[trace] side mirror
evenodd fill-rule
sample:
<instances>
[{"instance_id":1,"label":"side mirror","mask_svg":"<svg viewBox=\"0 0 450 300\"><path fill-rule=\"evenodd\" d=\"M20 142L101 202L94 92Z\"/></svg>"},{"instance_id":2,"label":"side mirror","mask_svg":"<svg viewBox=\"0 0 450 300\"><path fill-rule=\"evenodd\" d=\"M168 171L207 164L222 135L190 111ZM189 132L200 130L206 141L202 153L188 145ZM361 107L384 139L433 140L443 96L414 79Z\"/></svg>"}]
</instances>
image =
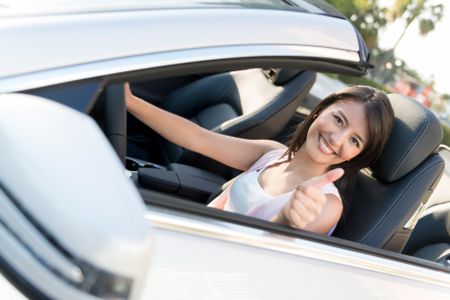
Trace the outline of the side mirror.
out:
<instances>
[{"instance_id":1,"label":"side mirror","mask_svg":"<svg viewBox=\"0 0 450 300\"><path fill-rule=\"evenodd\" d=\"M123 166L100 129L91 118L60 104L39 97L19 94L0 95L0 246L0 268L9 270L10 275L30 289L29 293L37 293L53 299L89 299L93 297L112 299L137 299L150 261L152 245L150 224L144 220L145 208L137 190L125 175Z\"/></svg>"}]
</instances>

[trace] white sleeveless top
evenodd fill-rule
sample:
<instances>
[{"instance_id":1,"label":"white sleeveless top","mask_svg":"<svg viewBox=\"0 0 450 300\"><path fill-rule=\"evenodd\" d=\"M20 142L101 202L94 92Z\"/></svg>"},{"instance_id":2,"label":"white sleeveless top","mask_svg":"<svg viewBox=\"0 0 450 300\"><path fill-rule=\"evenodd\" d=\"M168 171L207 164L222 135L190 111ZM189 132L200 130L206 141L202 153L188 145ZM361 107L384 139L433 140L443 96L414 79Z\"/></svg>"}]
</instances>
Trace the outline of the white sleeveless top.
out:
<instances>
[{"instance_id":1,"label":"white sleeveless top","mask_svg":"<svg viewBox=\"0 0 450 300\"><path fill-rule=\"evenodd\" d=\"M275 150L269 152L259 159L255 164L262 159L266 160L263 166L256 169L251 168L237 179L230 188L229 195L223 210L240 213L266 220L270 220L280 212L283 207L289 200L293 192L291 191L275 196L270 195L263 189L259 183L258 178L261 172L267 167L279 161L285 150L281 149ZM340 200L341 198L337 189L333 183L330 183L322 187L322 193L336 195ZM328 234L329 236L334 229L334 226ZM267 159L268 157L272 157L272 159Z\"/></svg>"}]
</instances>

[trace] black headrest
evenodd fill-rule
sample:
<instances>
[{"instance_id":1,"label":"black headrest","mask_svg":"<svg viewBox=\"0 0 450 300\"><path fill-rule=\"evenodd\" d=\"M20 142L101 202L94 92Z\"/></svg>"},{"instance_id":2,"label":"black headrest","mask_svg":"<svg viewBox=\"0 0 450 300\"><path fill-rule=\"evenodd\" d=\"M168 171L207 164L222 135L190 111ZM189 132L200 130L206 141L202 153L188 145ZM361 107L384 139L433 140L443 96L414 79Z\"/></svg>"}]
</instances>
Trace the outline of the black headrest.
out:
<instances>
[{"instance_id":1,"label":"black headrest","mask_svg":"<svg viewBox=\"0 0 450 300\"><path fill-rule=\"evenodd\" d=\"M395 123L390 137L380 157L375 165L371 167L374 177L385 182L392 182L400 178L409 172L422 162L427 157L436 150L442 140L443 135L442 128L438 119L431 111L418 102L408 97L397 94L389 94L388 97L392 105L395 116Z\"/></svg>"},{"instance_id":2,"label":"black headrest","mask_svg":"<svg viewBox=\"0 0 450 300\"><path fill-rule=\"evenodd\" d=\"M284 69L275 68L272 68L268 69L264 69L262 70L265 75L273 84L278 86L283 85L299 74L303 72L302 70Z\"/></svg>"}]
</instances>

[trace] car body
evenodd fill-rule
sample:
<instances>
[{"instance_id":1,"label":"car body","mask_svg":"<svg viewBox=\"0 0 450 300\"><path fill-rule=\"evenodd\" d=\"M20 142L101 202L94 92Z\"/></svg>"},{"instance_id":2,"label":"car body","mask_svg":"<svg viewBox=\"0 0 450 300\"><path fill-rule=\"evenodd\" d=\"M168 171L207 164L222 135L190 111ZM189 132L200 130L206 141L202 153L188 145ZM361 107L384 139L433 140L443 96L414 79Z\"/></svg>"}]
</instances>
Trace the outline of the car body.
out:
<instances>
[{"instance_id":1,"label":"car body","mask_svg":"<svg viewBox=\"0 0 450 300\"><path fill-rule=\"evenodd\" d=\"M114 1L110 3L86 1L61 6L57 1L34 7L6 3L0 7L0 35L5 46L0 48L0 108L3 112L1 141L5 154L1 161L0 180L6 195L18 195L13 205L20 212L16 218L26 220L40 238L27 240L27 231L8 227L8 214L1 215L2 241L12 241L0 249L2 281L9 299L25 296L38 299L87 299L110 298L137 299L294 299L300 298L367 299L391 298L446 299L450 291L450 274L444 265L358 243L286 228L264 221L208 208L187 197L146 187L139 183L137 170L125 171L111 145L107 143L101 100L109 86L121 86L126 81L170 82L164 92L174 87L176 78L188 78L193 74L203 77L227 71L257 68L283 68L354 75L363 75L369 66L369 55L359 34L348 20L321 1L262 1ZM70 260L86 278L95 270L108 278L125 278L126 287L115 294L114 285L103 284L101 290L86 286L86 281L69 272L61 277L62 265L52 265L56 254L32 249L39 241ZM315 96L310 94L298 111L314 106ZM126 113L122 105L117 120ZM122 130L111 134L124 138ZM10 197L3 197L3 202L8 203Z\"/></svg>"}]
</instances>

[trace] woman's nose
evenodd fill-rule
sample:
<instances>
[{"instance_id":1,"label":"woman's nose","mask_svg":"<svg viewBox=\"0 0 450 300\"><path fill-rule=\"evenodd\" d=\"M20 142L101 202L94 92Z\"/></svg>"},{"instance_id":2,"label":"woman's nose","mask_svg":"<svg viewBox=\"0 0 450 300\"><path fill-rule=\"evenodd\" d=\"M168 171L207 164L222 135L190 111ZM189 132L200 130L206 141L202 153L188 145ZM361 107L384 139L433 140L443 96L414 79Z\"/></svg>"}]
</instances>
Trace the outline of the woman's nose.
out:
<instances>
[{"instance_id":1,"label":"woman's nose","mask_svg":"<svg viewBox=\"0 0 450 300\"><path fill-rule=\"evenodd\" d=\"M342 145L343 142L345 138L345 131L341 130L339 130L334 132L333 132L330 137L331 144L334 146L338 146Z\"/></svg>"}]
</instances>

